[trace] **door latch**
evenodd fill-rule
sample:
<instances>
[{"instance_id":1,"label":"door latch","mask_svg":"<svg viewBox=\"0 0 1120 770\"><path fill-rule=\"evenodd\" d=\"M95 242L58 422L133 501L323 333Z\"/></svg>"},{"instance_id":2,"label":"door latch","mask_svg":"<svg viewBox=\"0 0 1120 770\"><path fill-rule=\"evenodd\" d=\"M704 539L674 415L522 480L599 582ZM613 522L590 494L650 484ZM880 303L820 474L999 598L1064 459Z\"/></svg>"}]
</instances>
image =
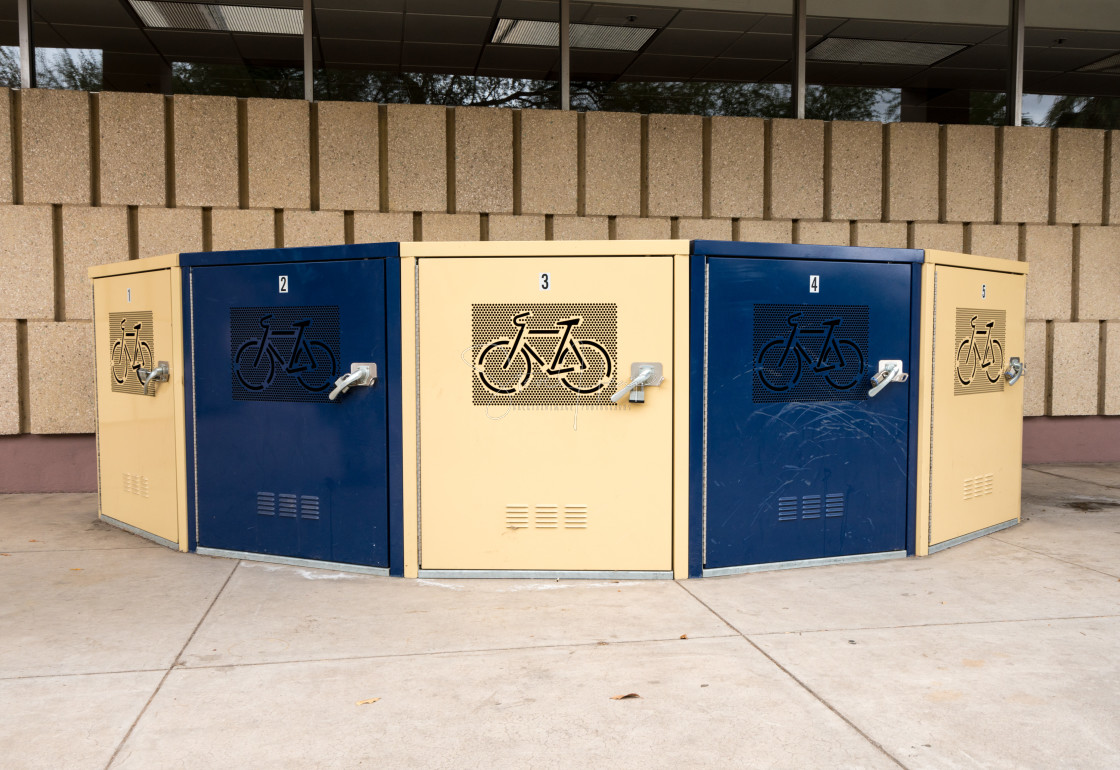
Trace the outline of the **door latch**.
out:
<instances>
[{"instance_id":1,"label":"door latch","mask_svg":"<svg viewBox=\"0 0 1120 770\"><path fill-rule=\"evenodd\" d=\"M908 374L903 371L903 364L901 360L896 359L894 360L879 360L878 373L871 377L871 382L873 386L868 392L868 397L874 397L884 388L892 382L904 382L908 380Z\"/></svg>"},{"instance_id":2,"label":"door latch","mask_svg":"<svg viewBox=\"0 0 1120 770\"><path fill-rule=\"evenodd\" d=\"M1008 385L1014 385L1025 373L1025 363L1018 357L1011 357L1009 364L1009 369L1003 374L1007 379Z\"/></svg>"},{"instance_id":3,"label":"door latch","mask_svg":"<svg viewBox=\"0 0 1120 770\"><path fill-rule=\"evenodd\" d=\"M149 385L154 382L165 382L169 381L169 364L165 361L160 361L155 369L149 371L143 368L137 369L137 374L143 384L143 395L149 395Z\"/></svg>"},{"instance_id":4,"label":"door latch","mask_svg":"<svg viewBox=\"0 0 1120 770\"><path fill-rule=\"evenodd\" d=\"M610 397L611 402L617 403L629 393L629 403L645 403L644 388L648 386L659 386L664 380L662 363L631 363L631 380L620 390Z\"/></svg>"},{"instance_id":5,"label":"door latch","mask_svg":"<svg viewBox=\"0 0 1120 770\"><path fill-rule=\"evenodd\" d=\"M335 401L339 395L347 392L352 387L362 386L367 387L374 385L377 379L377 368L376 363L352 363L350 373L340 376L334 383L335 387L328 396L330 401Z\"/></svg>"}]
</instances>

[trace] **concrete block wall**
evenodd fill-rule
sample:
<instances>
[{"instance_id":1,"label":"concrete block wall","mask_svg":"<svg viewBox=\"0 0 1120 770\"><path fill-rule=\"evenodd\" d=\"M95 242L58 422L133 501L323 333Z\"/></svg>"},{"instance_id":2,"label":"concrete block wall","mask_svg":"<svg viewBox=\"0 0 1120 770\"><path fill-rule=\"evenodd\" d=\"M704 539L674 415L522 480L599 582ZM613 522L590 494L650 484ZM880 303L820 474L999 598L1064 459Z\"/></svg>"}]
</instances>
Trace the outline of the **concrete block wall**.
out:
<instances>
[{"instance_id":1,"label":"concrete block wall","mask_svg":"<svg viewBox=\"0 0 1120 770\"><path fill-rule=\"evenodd\" d=\"M170 252L395 240L456 240L700 238L950 249L1031 262L1028 296L1026 416L1120 415L1120 171L1116 131L832 122L370 104L0 89L0 428L0 433L89 433L93 424L89 265ZM67 386L58 387L44 351L66 351Z\"/></svg>"}]
</instances>

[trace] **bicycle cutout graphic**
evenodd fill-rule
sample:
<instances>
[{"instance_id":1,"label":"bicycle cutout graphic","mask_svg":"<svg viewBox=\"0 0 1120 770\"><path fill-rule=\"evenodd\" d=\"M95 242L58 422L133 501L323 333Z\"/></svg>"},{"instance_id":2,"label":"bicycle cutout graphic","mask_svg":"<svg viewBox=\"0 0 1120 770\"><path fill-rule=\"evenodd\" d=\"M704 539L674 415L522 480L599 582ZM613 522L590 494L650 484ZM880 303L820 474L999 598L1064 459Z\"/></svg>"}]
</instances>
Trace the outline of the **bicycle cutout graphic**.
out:
<instances>
[{"instance_id":1,"label":"bicycle cutout graphic","mask_svg":"<svg viewBox=\"0 0 1120 770\"><path fill-rule=\"evenodd\" d=\"M128 377L128 371L132 369L138 383L143 384L143 380L139 374L139 370L151 371L154 367L154 358L151 348L147 342L139 337L141 331L143 327L143 322L136 322L130 330L126 330L128 319L122 318L120 324L122 335L122 339L117 340L112 347L112 372L115 382L119 385L123 385Z\"/></svg>"},{"instance_id":2,"label":"bicycle cutout graphic","mask_svg":"<svg viewBox=\"0 0 1120 770\"><path fill-rule=\"evenodd\" d=\"M236 354L234 365L235 373L240 384L248 390L261 391L272 385L279 373L293 375L303 388L312 392L321 392L331 385L337 373L337 362L333 353L327 345L316 340L305 339L305 335L312 323L312 318L292 322L290 329L278 330L273 328L270 322L274 315L270 314L261 318L259 324L265 333L259 338L249 339L240 346ZM291 352L286 361L274 343L272 339L295 337Z\"/></svg>"},{"instance_id":3,"label":"bicycle cutout graphic","mask_svg":"<svg viewBox=\"0 0 1120 770\"><path fill-rule=\"evenodd\" d=\"M582 321L578 316L556 321L555 328L539 329L526 328L533 312L526 311L512 316L511 322L517 331L513 338L500 338L487 344L478 356L476 370L483 385L492 392L504 395L515 394L527 387L532 378L534 364L550 378L557 379L567 388L576 393L585 395L599 392L611 381L613 370L612 361L605 347L594 340L576 338L574 331ZM560 335L560 341L548 364L535 347L533 338Z\"/></svg>"},{"instance_id":4,"label":"bicycle cutout graphic","mask_svg":"<svg viewBox=\"0 0 1120 770\"><path fill-rule=\"evenodd\" d=\"M773 340L765 345L757 356L756 370L761 381L770 391L783 392L795 387L801 380L805 365L809 365L815 374L821 374L829 385L838 390L848 390L858 382L865 366L863 355L859 347L853 341L838 337L837 333L843 322L843 318L833 318L821 322L821 328L806 328L800 323L803 313L797 312L787 317L786 322L790 328L788 336ZM818 354L815 358L806 349L801 338L807 335L825 335Z\"/></svg>"},{"instance_id":5,"label":"bicycle cutout graphic","mask_svg":"<svg viewBox=\"0 0 1120 770\"><path fill-rule=\"evenodd\" d=\"M983 324L983 328L977 328L978 315L973 315L970 322L973 333L959 345L956 360L956 370L958 379L962 385L969 386L976 377L976 370L978 366L990 384L998 382L1003 371L1003 352L1002 345L992 332L995 321L990 320ZM971 359L971 369L965 377L965 371Z\"/></svg>"}]
</instances>

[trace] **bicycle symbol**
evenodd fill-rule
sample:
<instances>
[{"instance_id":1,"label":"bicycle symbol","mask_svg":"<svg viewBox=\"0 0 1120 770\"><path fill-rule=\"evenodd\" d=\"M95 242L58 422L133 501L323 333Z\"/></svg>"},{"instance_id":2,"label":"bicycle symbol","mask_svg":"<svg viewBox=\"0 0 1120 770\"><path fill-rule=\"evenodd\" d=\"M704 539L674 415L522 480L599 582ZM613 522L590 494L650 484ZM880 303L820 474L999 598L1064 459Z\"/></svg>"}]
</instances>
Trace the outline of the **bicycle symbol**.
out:
<instances>
[{"instance_id":1,"label":"bicycle symbol","mask_svg":"<svg viewBox=\"0 0 1120 770\"><path fill-rule=\"evenodd\" d=\"M590 339L575 339L573 331L583 319L576 317L555 321L556 328L542 329L527 329L527 323L533 312L527 311L513 316L511 322L517 329L515 338L499 338L486 345L479 355L476 368L481 382L492 392L500 394L514 394L525 388L531 381L534 361L548 377L558 379L567 389L580 394L591 394L603 389L612 377L612 361L604 346ZM562 335L551 361L548 365L534 347L530 339L534 335ZM564 364L569 357L574 357L574 363Z\"/></svg>"},{"instance_id":2,"label":"bicycle symbol","mask_svg":"<svg viewBox=\"0 0 1120 770\"><path fill-rule=\"evenodd\" d=\"M280 331L272 328L269 322L274 316L270 314L260 318L259 324L265 332L260 339L254 338L248 340L240 346L235 357L235 372L238 380L245 389L257 391L266 389L275 381L278 371L296 376L297 381L308 391L317 392L325 390L333 381L337 372L337 360L328 346L316 340L305 340L304 335L312 323L312 318L293 322L290 329ZM290 355L286 363L271 338L295 336L295 340Z\"/></svg>"},{"instance_id":3,"label":"bicycle symbol","mask_svg":"<svg viewBox=\"0 0 1120 770\"><path fill-rule=\"evenodd\" d=\"M154 368L154 357L150 347L147 342L139 338L139 334L143 326L143 322L136 322L133 326L131 331L126 331L127 319L122 318L120 326L124 337L115 342L112 348L112 371L114 379L118 385L123 385L128 376L129 368L134 372L138 383L143 383L138 372L142 368L149 371Z\"/></svg>"},{"instance_id":4,"label":"bicycle symbol","mask_svg":"<svg viewBox=\"0 0 1120 770\"><path fill-rule=\"evenodd\" d=\"M821 322L822 329L802 328L800 321L803 314L798 312L787 317L786 321L790 328L788 336L784 339L779 338L766 344L758 355L756 371L763 384L772 391L781 392L791 389L800 382L803 372L803 364L811 364L813 373L822 374L829 385L838 390L847 390L855 385L863 371L865 363L859 347L852 341L834 336L843 322L843 318L835 318ZM819 335L825 335L819 354L815 360L806 350L798 335Z\"/></svg>"},{"instance_id":5,"label":"bicycle symbol","mask_svg":"<svg viewBox=\"0 0 1120 770\"><path fill-rule=\"evenodd\" d=\"M991 319L985 323L983 329L978 329L976 325L979 316L975 315L971 319L972 335L961 343L956 358L956 368L958 379L962 385L968 386L976 376L976 367L980 367L989 383L994 384L998 381L1003 370L1003 355L1002 344L991 334L995 321ZM972 358L972 367L966 379L964 372L969 362ZM985 338L983 352L978 338ZM993 354L998 352L998 362Z\"/></svg>"}]
</instances>

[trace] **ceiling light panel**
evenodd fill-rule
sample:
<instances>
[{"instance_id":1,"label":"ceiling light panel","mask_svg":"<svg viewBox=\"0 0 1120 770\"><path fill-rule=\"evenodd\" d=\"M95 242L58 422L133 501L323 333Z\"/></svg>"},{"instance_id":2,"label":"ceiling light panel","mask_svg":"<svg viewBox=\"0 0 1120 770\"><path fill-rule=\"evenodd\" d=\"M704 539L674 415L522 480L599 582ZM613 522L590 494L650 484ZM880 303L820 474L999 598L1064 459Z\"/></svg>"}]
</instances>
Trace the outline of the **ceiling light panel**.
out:
<instances>
[{"instance_id":1,"label":"ceiling light panel","mask_svg":"<svg viewBox=\"0 0 1120 770\"><path fill-rule=\"evenodd\" d=\"M623 51L639 51L657 30L653 28L573 23L569 26L571 48ZM559 22L510 19L500 19L490 42L497 44L549 47L557 47L559 43Z\"/></svg>"},{"instance_id":2,"label":"ceiling light panel","mask_svg":"<svg viewBox=\"0 0 1120 770\"><path fill-rule=\"evenodd\" d=\"M147 27L161 29L179 29L249 33L293 35L301 35L303 31L303 17L301 9L172 2L156 0L130 0L130 4Z\"/></svg>"},{"instance_id":3,"label":"ceiling light panel","mask_svg":"<svg viewBox=\"0 0 1120 770\"><path fill-rule=\"evenodd\" d=\"M1113 73L1120 73L1120 52L1107 57L1098 61L1080 67L1077 71L1086 72Z\"/></svg>"},{"instance_id":4,"label":"ceiling light panel","mask_svg":"<svg viewBox=\"0 0 1120 770\"><path fill-rule=\"evenodd\" d=\"M967 46L954 44L844 38L825 38L807 52L807 59L815 61L910 65L929 66L962 50Z\"/></svg>"}]
</instances>

